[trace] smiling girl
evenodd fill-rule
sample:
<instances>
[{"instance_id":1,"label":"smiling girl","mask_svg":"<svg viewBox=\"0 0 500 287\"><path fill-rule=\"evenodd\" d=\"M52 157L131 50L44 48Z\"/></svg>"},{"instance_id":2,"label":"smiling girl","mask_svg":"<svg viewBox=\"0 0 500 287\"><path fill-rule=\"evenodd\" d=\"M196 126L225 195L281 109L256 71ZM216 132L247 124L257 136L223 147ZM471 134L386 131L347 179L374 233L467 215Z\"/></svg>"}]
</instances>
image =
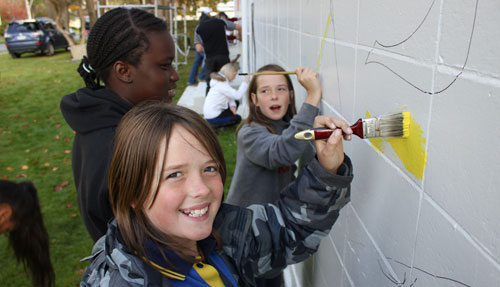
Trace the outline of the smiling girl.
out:
<instances>
[{"instance_id":1,"label":"smiling girl","mask_svg":"<svg viewBox=\"0 0 500 287\"><path fill-rule=\"evenodd\" d=\"M118 128L109 177L110 198L115 218L109 225L106 236L96 243L90 265L84 273L82 286L256 286L255 276L277 276L286 265L302 261L315 252L321 240L329 231L339 214L339 210L349 201L352 176L352 166L349 159L343 152L341 131L337 131L327 140L315 141L318 158L311 161L294 183L283 190L283 198L275 205L254 205L248 209L223 203L223 186L226 176L226 168L222 149L214 132L202 117L187 108L164 103L145 103L134 107L123 119ZM337 125L347 134L348 124L342 120L325 117L316 117L315 127Z\"/></svg>"}]
</instances>

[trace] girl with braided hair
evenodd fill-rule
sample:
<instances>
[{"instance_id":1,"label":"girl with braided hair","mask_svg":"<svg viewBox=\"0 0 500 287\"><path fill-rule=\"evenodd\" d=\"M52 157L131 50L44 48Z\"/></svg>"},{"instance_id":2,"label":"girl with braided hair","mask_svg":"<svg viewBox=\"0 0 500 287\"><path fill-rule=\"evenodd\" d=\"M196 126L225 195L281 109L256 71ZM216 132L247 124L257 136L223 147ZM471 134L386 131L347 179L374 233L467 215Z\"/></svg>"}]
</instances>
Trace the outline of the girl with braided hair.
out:
<instances>
[{"instance_id":1,"label":"girl with braided hair","mask_svg":"<svg viewBox=\"0 0 500 287\"><path fill-rule=\"evenodd\" d=\"M87 86L62 98L60 107L64 118L75 132L72 156L72 165L80 212L88 232L94 241L104 235L107 228L107 223L113 216L109 201L107 177L115 130L123 115L134 106L146 100L154 100L171 102L175 94L176 82L179 78L172 64L175 54L175 48L173 40L164 21L143 10L135 9L116 8L109 11L100 17L90 31L87 46L87 56L83 58L77 69Z\"/></svg>"},{"instance_id":2,"label":"girl with braided hair","mask_svg":"<svg viewBox=\"0 0 500 287\"><path fill-rule=\"evenodd\" d=\"M7 232L8 236L9 246L13 248L16 259L22 262L26 270L29 270L32 278L33 286L46 287L54 286L55 280L54 271L50 260L49 243L48 235L45 227L40 209L36 187L29 181L17 183L5 180L0 180L0 234Z\"/></svg>"}]
</instances>

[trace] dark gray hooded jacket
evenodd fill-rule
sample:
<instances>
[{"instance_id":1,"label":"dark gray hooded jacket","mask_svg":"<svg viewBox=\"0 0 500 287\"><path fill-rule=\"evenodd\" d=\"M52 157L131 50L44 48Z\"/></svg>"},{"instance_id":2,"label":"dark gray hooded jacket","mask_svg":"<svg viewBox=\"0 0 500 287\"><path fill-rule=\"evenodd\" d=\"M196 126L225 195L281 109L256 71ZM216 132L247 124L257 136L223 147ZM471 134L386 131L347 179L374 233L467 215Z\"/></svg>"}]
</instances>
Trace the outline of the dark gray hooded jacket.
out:
<instances>
[{"instance_id":1,"label":"dark gray hooded jacket","mask_svg":"<svg viewBox=\"0 0 500 287\"><path fill-rule=\"evenodd\" d=\"M317 251L322 238L327 235L339 215L340 209L350 201L350 184L353 178L351 160L345 155L345 160L339 169L337 175L333 175L322 168L317 160L313 160L301 173L298 178L282 191L281 198L277 204L253 205L247 208L224 204L220 208L213 226L222 239L222 248L219 253L232 273L239 286L255 286L255 277L275 277L289 264L301 262ZM107 235L97 242L90 258L91 262L83 277L82 287L97 286L172 286L168 277L164 276L142 260L126 250L120 239L118 227L114 220L109 227Z\"/></svg>"}]
</instances>

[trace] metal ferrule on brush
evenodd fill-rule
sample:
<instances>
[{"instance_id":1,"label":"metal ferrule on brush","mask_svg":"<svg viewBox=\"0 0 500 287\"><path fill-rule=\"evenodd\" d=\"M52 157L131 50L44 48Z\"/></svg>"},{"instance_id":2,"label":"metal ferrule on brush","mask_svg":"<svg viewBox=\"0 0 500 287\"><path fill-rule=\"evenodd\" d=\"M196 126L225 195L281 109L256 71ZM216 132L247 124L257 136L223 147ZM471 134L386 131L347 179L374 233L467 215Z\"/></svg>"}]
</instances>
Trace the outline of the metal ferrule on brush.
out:
<instances>
[{"instance_id":1,"label":"metal ferrule on brush","mask_svg":"<svg viewBox=\"0 0 500 287\"><path fill-rule=\"evenodd\" d=\"M405 119L403 113L394 113L396 114L384 115L380 116L376 118L363 119L363 126L364 138L383 137L405 137L405 123Z\"/></svg>"},{"instance_id":2,"label":"metal ferrule on brush","mask_svg":"<svg viewBox=\"0 0 500 287\"><path fill-rule=\"evenodd\" d=\"M380 131L379 122L377 118L367 118L369 119L364 119L362 120L363 124L363 138L368 138L379 137L380 135Z\"/></svg>"}]
</instances>

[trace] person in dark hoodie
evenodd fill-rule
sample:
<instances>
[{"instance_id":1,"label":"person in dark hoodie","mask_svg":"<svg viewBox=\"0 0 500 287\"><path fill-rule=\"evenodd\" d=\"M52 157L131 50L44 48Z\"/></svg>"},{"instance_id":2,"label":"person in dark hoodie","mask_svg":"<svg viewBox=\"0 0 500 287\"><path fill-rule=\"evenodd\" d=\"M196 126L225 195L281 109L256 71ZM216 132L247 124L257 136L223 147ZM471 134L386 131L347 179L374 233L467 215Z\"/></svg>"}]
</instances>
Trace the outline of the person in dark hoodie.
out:
<instances>
[{"instance_id":1,"label":"person in dark hoodie","mask_svg":"<svg viewBox=\"0 0 500 287\"><path fill-rule=\"evenodd\" d=\"M85 82L85 87L63 97L60 105L63 116L72 129L76 132L73 145L72 165L80 212L88 232L95 242L106 233L108 222L113 216L109 199L108 184L108 171L113 145L115 130L122 117L135 105L146 100L156 100L171 101L175 94L176 82L179 78L172 64L175 54L175 48L173 40L164 21L143 10L133 9L115 8L102 15L91 29L87 44L87 56L83 58L77 70Z\"/></svg>"}]
</instances>

